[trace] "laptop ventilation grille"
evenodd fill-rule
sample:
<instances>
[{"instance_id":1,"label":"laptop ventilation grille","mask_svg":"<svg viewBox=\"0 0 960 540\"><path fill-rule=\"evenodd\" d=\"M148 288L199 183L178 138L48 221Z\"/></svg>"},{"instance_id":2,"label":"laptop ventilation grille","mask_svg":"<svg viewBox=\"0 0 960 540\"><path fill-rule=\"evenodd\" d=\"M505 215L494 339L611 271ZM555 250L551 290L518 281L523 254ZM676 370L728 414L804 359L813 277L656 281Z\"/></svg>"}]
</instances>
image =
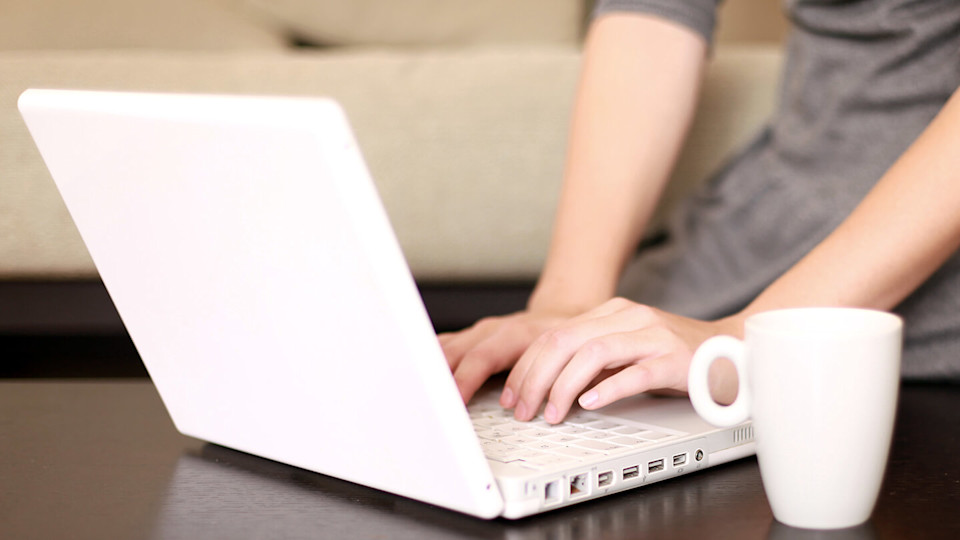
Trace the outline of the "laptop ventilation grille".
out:
<instances>
[{"instance_id":1,"label":"laptop ventilation grille","mask_svg":"<svg viewBox=\"0 0 960 540\"><path fill-rule=\"evenodd\" d=\"M747 426L735 430L734 435L734 442L738 444L740 443L752 441L754 438L753 426Z\"/></svg>"}]
</instances>

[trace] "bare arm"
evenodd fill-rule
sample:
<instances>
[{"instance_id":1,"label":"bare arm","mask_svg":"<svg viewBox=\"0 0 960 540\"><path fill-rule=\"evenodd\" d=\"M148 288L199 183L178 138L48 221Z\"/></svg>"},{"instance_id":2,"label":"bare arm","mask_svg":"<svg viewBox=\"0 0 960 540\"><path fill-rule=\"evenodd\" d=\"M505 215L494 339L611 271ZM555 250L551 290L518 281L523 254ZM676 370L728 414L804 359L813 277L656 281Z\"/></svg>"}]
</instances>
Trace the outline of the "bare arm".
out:
<instances>
[{"instance_id":1,"label":"bare arm","mask_svg":"<svg viewBox=\"0 0 960 540\"><path fill-rule=\"evenodd\" d=\"M960 136L960 90L951 98L931 124L887 172L846 220L829 236L796 265L764 291L739 317L744 317L755 312L788 306L819 305L856 306L891 310L931 276L960 246L960 152L956 149Z\"/></svg>"},{"instance_id":2,"label":"bare arm","mask_svg":"<svg viewBox=\"0 0 960 540\"><path fill-rule=\"evenodd\" d=\"M578 97L573 113L564 183L560 197L549 254L530 307L564 308L573 312L580 312L612 297L623 266L635 248L657 204L692 119L705 61L706 45L699 36L680 26L647 15L615 14L598 18L587 38Z\"/></svg>"},{"instance_id":3,"label":"bare arm","mask_svg":"<svg viewBox=\"0 0 960 540\"><path fill-rule=\"evenodd\" d=\"M538 335L545 330L612 297L623 265L637 244L659 198L692 119L707 49L704 39L691 30L651 16L632 14L609 14L595 21L586 40L582 70L572 122L565 175L545 268L525 312L483 320L467 330L440 338L465 401L490 375L511 367Z\"/></svg>"}]
</instances>

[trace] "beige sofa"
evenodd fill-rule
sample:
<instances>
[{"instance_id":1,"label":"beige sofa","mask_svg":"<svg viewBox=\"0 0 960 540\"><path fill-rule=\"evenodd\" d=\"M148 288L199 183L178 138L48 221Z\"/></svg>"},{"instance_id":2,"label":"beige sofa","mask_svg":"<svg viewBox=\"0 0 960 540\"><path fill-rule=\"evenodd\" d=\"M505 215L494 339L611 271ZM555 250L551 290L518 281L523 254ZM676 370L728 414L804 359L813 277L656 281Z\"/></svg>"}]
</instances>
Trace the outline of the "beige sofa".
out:
<instances>
[{"instance_id":1,"label":"beige sofa","mask_svg":"<svg viewBox=\"0 0 960 540\"><path fill-rule=\"evenodd\" d=\"M333 96L345 106L415 276L426 287L456 289L484 283L484 292L503 284L529 284L535 279L545 254L562 167L568 117L578 71L579 49L589 1L569 0L0 0L0 306L0 332L43 330L43 325L76 330L99 328L98 316L85 311L89 296L75 297L72 308L65 287L44 300L23 292L39 284L97 284L94 267L17 112L15 99L27 87ZM739 17L722 23L699 113L667 203L701 179L756 130L771 110L780 58L775 43L780 22L769 23L747 24ZM452 327L476 315L460 312L460 319L437 323ZM753 13L745 0L730 0L743 13Z\"/></svg>"}]
</instances>

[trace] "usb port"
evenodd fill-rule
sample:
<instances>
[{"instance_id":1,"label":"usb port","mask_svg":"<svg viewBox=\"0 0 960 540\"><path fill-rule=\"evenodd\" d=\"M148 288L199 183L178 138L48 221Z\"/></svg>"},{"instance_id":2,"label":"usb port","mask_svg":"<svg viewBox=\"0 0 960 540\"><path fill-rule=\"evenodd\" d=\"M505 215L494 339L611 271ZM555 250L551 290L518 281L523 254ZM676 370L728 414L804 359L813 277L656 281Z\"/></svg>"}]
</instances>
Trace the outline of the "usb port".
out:
<instances>
[{"instance_id":1,"label":"usb port","mask_svg":"<svg viewBox=\"0 0 960 540\"><path fill-rule=\"evenodd\" d=\"M672 457L673 467L681 467L685 465L687 461L687 453L675 455Z\"/></svg>"},{"instance_id":2,"label":"usb port","mask_svg":"<svg viewBox=\"0 0 960 540\"><path fill-rule=\"evenodd\" d=\"M648 473L652 473L657 472L664 470L664 459L658 459L648 463L647 466Z\"/></svg>"},{"instance_id":3,"label":"usb port","mask_svg":"<svg viewBox=\"0 0 960 540\"><path fill-rule=\"evenodd\" d=\"M603 487L612 484L613 480L613 471L609 471L598 474L598 487Z\"/></svg>"},{"instance_id":4,"label":"usb port","mask_svg":"<svg viewBox=\"0 0 960 540\"><path fill-rule=\"evenodd\" d=\"M635 465L630 467L624 468L622 472L624 481L625 480L639 477L639 465Z\"/></svg>"}]
</instances>

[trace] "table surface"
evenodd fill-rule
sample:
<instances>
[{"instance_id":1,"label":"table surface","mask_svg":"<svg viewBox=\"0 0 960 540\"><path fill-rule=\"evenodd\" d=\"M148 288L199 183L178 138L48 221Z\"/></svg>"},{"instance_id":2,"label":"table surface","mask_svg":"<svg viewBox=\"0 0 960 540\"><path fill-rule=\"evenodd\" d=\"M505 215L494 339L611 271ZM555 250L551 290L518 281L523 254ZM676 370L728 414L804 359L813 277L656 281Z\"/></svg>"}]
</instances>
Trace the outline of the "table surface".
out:
<instances>
[{"instance_id":1,"label":"table surface","mask_svg":"<svg viewBox=\"0 0 960 540\"><path fill-rule=\"evenodd\" d=\"M0 381L0 538L113 538L389 538L426 540L436 538L580 539L588 538L960 538L960 387L945 385L905 385L902 389L890 461L876 510L866 526L827 533L791 529L773 520L754 457L598 500L517 521L477 519L195 440L176 432L150 382L132 381ZM848 448L849 459L856 460L857 448Z\"/></svg>"}]
</instances>

